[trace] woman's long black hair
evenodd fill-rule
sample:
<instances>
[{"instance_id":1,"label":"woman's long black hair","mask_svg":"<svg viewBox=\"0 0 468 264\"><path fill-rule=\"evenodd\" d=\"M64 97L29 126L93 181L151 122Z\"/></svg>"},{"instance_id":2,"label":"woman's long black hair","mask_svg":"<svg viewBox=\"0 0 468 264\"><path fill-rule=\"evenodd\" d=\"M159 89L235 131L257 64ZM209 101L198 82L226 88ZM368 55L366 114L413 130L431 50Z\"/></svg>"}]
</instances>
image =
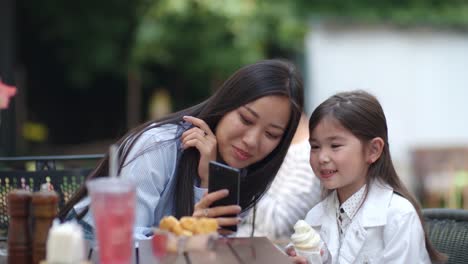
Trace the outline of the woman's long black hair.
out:
<instances>
[{"instance_id":1,"label":"woman's long black hair","mask_svg":"<svg viewBox=\"0 0 468 264\"><path fill-rule=\"evenodd\" d=\"M183 121L182 117L186 115L196 117L205 121L214 132L219 122L224 115L248 103L265 96L272 95L286 96L290 99L291 107L291 113L289 122L281 140L277 147L265 158L249 167L246 175L241 182L240 206L245 210L251 207L263 194L268 188L282 163L299 122L303 106L303 83L299 72L292 63L282 60L265 60L241 68L225 81L219 89L209 98L201 103L194 106L169 115L163 119L150 121L139 126L128 133L116 143L122 146L119 150L120 164L121 169L131 149L138 138L146 131L165 124L172 124L181 125ZM194 208L194 194L193 189L194 183L198 178L198 166L200 155L196 148L189 148L182 152L176 167L175 206L175 217L192 215ZM60 212L59 217L63 220L74 205L87 195L86 185L82 185ZM108 175L109 156L105 156L89 176L87 180ZM78 218L82 217L88 210L79 213Z\"/></svg>"}]
</instances>

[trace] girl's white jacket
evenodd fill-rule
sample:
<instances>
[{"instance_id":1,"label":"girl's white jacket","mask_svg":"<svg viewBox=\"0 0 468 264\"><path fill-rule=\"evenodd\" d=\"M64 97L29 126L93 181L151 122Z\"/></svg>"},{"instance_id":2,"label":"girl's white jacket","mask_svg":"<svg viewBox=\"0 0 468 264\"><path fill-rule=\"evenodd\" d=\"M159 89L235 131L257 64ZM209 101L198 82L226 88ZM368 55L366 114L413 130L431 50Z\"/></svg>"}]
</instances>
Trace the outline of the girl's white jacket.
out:
<instances>
[{"instance_id":1,"label":"girl's white jacket","mask_svg":"<svg viewBox=\"0 0 468 264\"><path fill-rule=\"evenodd\" d=\"M309 211L305 219L314 229L318 231L322 239L326 244L332 256L332 263L353 263L431 263L425 244L423 228L415 209L409 201L396 193L394 193L392 188L386 184L374 181L371 185L366 199L348 227L341 246L339 242L339 233L336 216L335 200L336 195L332 193L321 202Z\"/></svg>"}]
</instances>

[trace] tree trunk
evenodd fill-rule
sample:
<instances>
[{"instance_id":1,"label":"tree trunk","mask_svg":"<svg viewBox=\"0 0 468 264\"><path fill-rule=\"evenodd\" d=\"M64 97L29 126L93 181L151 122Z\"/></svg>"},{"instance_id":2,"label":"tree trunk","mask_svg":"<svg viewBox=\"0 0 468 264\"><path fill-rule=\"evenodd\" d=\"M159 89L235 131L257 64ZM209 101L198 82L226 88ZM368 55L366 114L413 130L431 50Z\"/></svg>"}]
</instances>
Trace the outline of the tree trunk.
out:
<instances>
[{"instance_id":1,"label":"tree trunk","mask_svg":"<svg viewBox=\"0 0 468 264\"><path fill-rule=\"evenodd\" d=\"M0 39L1 37L0 46L0 77L2 78L3 82L9 85L14 85L14 73L13 66L15 58L14 41L14 4L14 0L0 0ZM12 98L8 109L0 110L0 155L5 155L10 156L15 154L16 129L15 122L15 105L14 98ZM18 91L19 94L22 91Z\"/></svg>"},{"instance_id":2,"label":"tree trunk","mask_svg":"<svg viewBox=\"0 0 468 264\"><path fill-rule=\"evenodd\" d=\"M141 113L140 115L141 109L140 110L141 102L141 82L139 74L133 71L129 71L128 74L127 102L127 131L137 126L141 121Z\"/></svg>"}]
</instances>

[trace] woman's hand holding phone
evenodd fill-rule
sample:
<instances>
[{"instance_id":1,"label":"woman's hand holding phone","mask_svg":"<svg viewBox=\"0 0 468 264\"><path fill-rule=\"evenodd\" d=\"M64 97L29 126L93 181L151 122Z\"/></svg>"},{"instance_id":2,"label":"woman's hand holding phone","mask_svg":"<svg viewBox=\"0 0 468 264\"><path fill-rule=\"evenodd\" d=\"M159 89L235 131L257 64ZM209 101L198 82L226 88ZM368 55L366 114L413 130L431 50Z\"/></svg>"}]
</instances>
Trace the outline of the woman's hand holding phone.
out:
<instances>
[{"instance_id":1,"label":"woman's hand holding phone","mask_svg":"<svg viewBox=\"0 0 468 264\"><path fill-rule=\"evenodd\" d=\"M222 189L211 193L205 193L201 200L195 204L193 216L196 217L207 217L216 218L220 227L237 225L239 222L239 217L226 217L226 215L238 215L241 211L241 207L237 205L226 205L220 206L210 207L211 204L228 196L230 192L226 189Z\"/></svg>"},{"instance_id":2,"label":"woman's hand holding phone","mask_svg":"<svg viewBox=\"0 0 468 264\"><path fill-rule=\"evenodd\" d=\"M239 205L240 193L240 182L241 172L239 169L231 167L225 164L214 161L210 161L209 166L209 176L208 193L212 193L220 190L227 189L229 192L228 196L216 201L213 201L210 207L213 208L223 206L235 205ZM237 222L235 225L225 226L225 229L228 229L234 232L237 231ZM228 218L232 218L237 217L237 214L231 215L228 214L223 217Z\"/></svg>"},{"instance_id":3,"label":"woman's hand holding phone","mask_svg":"<svg viewBox=\"0 0 468 264\"><path fill-rule=\"evenodd\" d=\"M183 148L186 149L191 147L195 147L200 153L200 159L198 169L198 173L200 177L201 183L200 187L205 188L209 187L208 186L209 169L208 166L210 160L216 160L217 150L217 141L216 137L209 127L206 122L201 119L190 116L184 116L183 119L188 122L194 125L194 126L183 133L181 137L182 145Z\"/></svg>"}]
</instances>

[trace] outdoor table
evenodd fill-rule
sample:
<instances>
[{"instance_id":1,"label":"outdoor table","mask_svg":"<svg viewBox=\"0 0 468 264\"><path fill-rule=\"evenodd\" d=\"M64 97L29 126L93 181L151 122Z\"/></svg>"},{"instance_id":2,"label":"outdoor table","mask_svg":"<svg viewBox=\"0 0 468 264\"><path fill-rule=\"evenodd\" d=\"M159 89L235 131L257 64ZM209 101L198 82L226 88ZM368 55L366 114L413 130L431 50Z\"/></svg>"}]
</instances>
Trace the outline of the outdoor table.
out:
<instances>
[{"instance_id":1,"label":"outdoor table","mask_svg":"<svg viewBox=\"0 0 468 264\"><path fill-rule=\"evenodd\" d=\"M144 240L138 241L138 246L135 250L134 254L133 263L138 264L166 263L171 264L184 264L213 263L238 264L255 263L259 264L292 263L292 261L284 254L269 240L265 237L254 237L250 238L221 238L216 241L212 250L206 251L193 251L180 254L168 254L158 263L152 252L152 240ZM89 257L92 263L98 263L98 252L94 250L89 250Z\"/></svg>"}]
</instances>

